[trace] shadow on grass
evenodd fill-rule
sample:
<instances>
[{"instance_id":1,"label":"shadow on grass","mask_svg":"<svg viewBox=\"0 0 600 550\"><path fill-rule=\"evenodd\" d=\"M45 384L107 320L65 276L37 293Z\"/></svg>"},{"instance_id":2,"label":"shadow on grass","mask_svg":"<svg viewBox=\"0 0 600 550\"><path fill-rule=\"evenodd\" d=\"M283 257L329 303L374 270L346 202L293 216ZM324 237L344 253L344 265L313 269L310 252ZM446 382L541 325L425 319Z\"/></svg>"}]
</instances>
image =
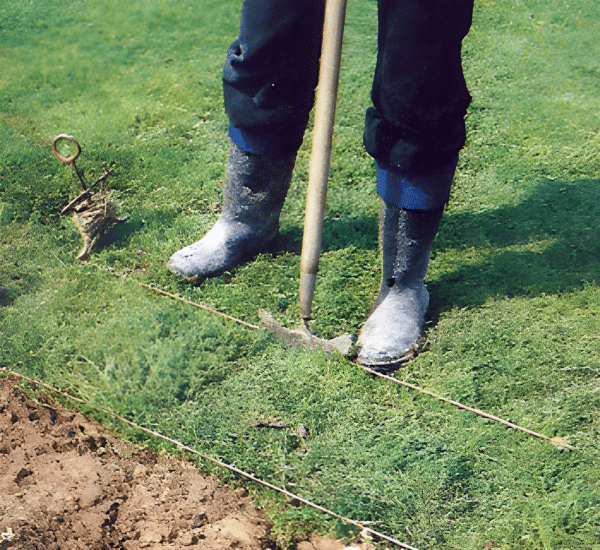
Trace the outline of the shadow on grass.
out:
<instances>
[{"instance_id":1,"label":"shadow on grass","mask_svg":"<svg viewBox=\"0 0 600 550\"><path fill-rule=\"evenodd\" d=\"M173 224L174 219L179 215L178 210L170 208L156 208L136 213L124 221L113 225L99 238L94 250L98 251L116 244L120 248L126 248L132 236L146 226L150 230L156 227L167 227Z\"/></svg>"},{"instance_id":2,"label":"shadow on grass","mask_svg":"<svg viewBox=\"0 0 600 550\"><path fill-rule=\"evenodd\" d=\"M431 296L428 320L437 322L440 312L455 307L468 307L481 305L490 297L534 296L566 292L580 288L587 282L600 282L600 179L587 179L571 182L546 180L539 183L524 200L514 206L506 205L480 212L446 213L434 245L433 259L436 267L430 270L427 281ZM363 214L350 218L325 220L323 239L323 251L336 251L353 247L360 252L378 248L378 217ZM302 227L287 226L282 232L278 245L278 252L301 253Z\"/></svg>"},{"instance_id":3,"label":"shadow on grass","mask_svg":"<svg viewBox=\"0 0 600 550\"><path fill-rule=\"evenodd\" d=\"M532 296L562 292L580 288L584 282L600 281L600 179L586 179L573 182L545 180L535 187L526 199L515 206L503 206L479 213L465 212L445 215L435 243L433 257L441 256L437 261L451 262L446 265L438 264L439 275L429 274L428 283L431 293L430 318L436 319L439 311L455 307L478 306L493 296ZM372 250L378 247L378 219L374 216L360 215L356 217L324 221L323 251L341 250L351 246L359 250ZM302 227L291 227L282 232L278 249L299 254L301 250ZM453 263L459 266L452 270Z\"/></svg>"},{"instance_id":4,"label":"shadow on grass","mask_svg":"<svg viewBox=\"0 0 600 550\"><path fill-rule=\"evenodd\" d=\"M600 179L587 179L571 182L545 180L539 183L524 200L514 206L507 205L477 213L469 212L450 213L445 215L434 246L435 269L430 270L427 283L431 291L430 320L436 320L440 311L456 307L481 306L489 297L535 296L569 291L600 279ZM378 246L378 216L360 214L355 217L325 220L322 251L338 251L352 247L359 251L375 250ZM302 227L288 225L282 231L276 252L301 253ZM118 242L122 245L142 224L139 218L112 228L99 245L106 246ZM175 211L156 211L145 215L145 224L162 226L171 223Z\"/></svg>"},{"instance_id":5,"label":"shadow on grass","mask_svg":"<svg viewBox=\"0 0 600 550\"><path fill-rule=\"evenodd\" d=\"M11 305L16 299L18 295L17 292L12 289L4 288L0 287L0 307L5 307Z\"/></svg>"},{"instance_id":6,"label":"shadow on grass","mask_svg":"<svg viewBox=\"0 0 600 550\"><path fill-rule=\"evenodd\" d=\"M481 304L490 296L532 296L570 291L587 282L600 280L600 180L589 179L572 182L545 181L538 185L525 200L513 207L505 206L479 213L462 212L445 217L436 242L436 253L447 259L452 257L452 250L456 250L459 267L429 279L429 287L433 291L430 315L436 319L438 312L455 306L462 307ZM445 268L440 263L439 267L443 273Z\"/></svg>"},{"instance_id":7,"label":"shadow on grass","mask_svg":"<svg viewBox=\"0 0 600 550\"><path fill-rule=\"evenodd\" d=\"M144 226L144 222L140 219L136 218L119 223L112 226L99 238L94 248L98 251L116 244L124 247L132 235L137 232Z\"/></svg>"},{"instance_id":8,"label":"shadow on grass","mask_svg":"<svg viewBox=\"0 0 600 550\"><path fill-rule=\"evenodd\" d=\"M371 216L361 215L352 218L330 219L325 220L323 231L322 250L326 252L345 249L351 246L363 250L370 250L378 248L378 218ZM295 226L282 230L278 245L278 251L290 252L300 254L302 243L303 227Z\"/></svg>"}]
</instances>

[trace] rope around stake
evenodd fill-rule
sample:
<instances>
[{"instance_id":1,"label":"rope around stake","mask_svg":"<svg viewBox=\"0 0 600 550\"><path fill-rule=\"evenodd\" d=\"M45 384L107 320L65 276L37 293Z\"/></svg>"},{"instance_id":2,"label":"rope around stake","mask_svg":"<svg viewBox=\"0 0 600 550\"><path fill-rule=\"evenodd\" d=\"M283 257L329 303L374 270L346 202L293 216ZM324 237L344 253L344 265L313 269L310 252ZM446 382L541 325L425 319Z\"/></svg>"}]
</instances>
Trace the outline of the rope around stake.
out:
<instances>
[{"instance_id":1,"label":"rope around stake","mask_svg":"<svg viewBox=\"0 0 600 550\"><path fill-rule=\"evenodd\" d=\"M513 429L520 431L532 436L549 441L557 448L573 451L577 449L568 443L567 438L557 436L552 438L523 427L504 419L490 414L478 409L470 407L415 385L382 373L365 366L356 364L362 369L371 374L390 381L434 398L475 414L494 421ZM200 308L255 330L261 327L251 324L208 307L199 303L193 302L143 283L137 282L142 286L157 293L164 295L192 306Z\"/></svg>"},{"instance_id":2,"label":"rope around stake","mask_svg":"<svg viewBox=\"0 0 600 550\"><path fill-rule=\"evenodd\" d=\"M405 550L419 550L414 547L367 527L363 523L347 518L286 490L258 478L252 474L230 465L194 449L174 439L139 425L103 407L94 406L96 410L105 413L134 428L175 445L189 453L196 455L221 467L282 494L291 499L296 500L310 507L356 527L360 528L364 532L392 543ZM82 399L78 398L49 385L11 370L5 367L0 367L0 370L16 377L30 382L62 396L87 406L91 406Z\"/></svg>"}]
</instances>

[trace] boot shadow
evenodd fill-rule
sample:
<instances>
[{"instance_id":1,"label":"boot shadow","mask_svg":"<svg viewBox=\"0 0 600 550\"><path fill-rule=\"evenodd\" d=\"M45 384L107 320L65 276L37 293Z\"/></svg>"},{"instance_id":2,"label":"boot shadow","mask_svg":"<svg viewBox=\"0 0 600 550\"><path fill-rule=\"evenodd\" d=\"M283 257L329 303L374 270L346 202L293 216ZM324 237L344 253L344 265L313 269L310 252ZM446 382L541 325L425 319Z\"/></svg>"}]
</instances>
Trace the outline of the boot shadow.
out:
<instances>
[{"instance_id":1,"label":"boot shadow","mask_svg":"<svg viewBox=\"0 0 600 550\"><path fill-rule=\"evenodd\" d=\"M427 320L437 322L440 311L458 307L481 306L489 297L535 296L565 292L581 288L583 284L597 281L600 277L600 179L588 179L570 182L546 180L540 183L525 200L514 206L502 206L479 213L461 212L444 216L434 247L433 263L451 257L452 250L462 251L459 268L436 275L432 269L426 280L432 296ZM473 249L473 262L464 264L464 251Z\"/></svg>"},{"instance_id":2,"label":"boot shadow","mask_svg":"<svg viewBox=\"0 0 600 550\"><path fill-rule=\"evenodd\" d=\"M345 249L352 246L360 250L372 250L378 248L378 221L377 217L362 215L350 218L325 219L323 231L322 250L324 252ZM289 252L297 254L301 254L303 227L287 225L283 227L280 233L277 252Z\"/></svg>"},{"instance_id":3,"label":"boot shadow","mask_svg":"<svg viewBox=\"0 0 600 550\"><path fill-rule=\"evenodd\" d=\"M481 212L445 213L433 247L432 260L426 282L430 292L430 304L426 321L436 323L441 312L457 307L476 307L495 297L535 296L565 292L581 288L583 284L600 280L600 179L587 179L574 181L542 181L517 205L504 205ZM378 216L362 214L354 217L325 220L322 248L324 252L354 247L359 252L378 248ZM284 222L275 253L301 254L302 227ZM457 268L443 269L443 262L456 262ZM472 258L469 262L469 252L472 248ZM436 261L442 269L436 269Z\"/></svg>"}]
</instances>

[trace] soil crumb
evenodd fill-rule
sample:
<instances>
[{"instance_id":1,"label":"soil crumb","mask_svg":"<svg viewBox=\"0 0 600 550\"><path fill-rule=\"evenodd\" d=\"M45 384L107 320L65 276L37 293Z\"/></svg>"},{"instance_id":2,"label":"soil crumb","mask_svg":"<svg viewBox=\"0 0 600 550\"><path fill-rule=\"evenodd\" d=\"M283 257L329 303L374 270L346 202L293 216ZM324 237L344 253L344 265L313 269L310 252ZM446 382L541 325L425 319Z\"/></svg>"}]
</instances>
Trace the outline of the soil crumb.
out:
<instances>
[{"instance_id":1,"label":"soil crumb","mask_svg":"<svg viewBox=\"0 0 600 550\"><path fill-rule=\"evenodd\" d=\"M251 494L244 488L233 490L220 484L216 478L204 476L191 464L121 440L103 426L79 413L66 409L44 396L35 401L17 388L16 384L5 378L0 378L0 550L132 550L229 549L278 549L270 537L271 522L262 511L254 506ZM316 536L298 545L317 550L340 550L345 546L338 541Z\"/></svg>"}]
</instances>

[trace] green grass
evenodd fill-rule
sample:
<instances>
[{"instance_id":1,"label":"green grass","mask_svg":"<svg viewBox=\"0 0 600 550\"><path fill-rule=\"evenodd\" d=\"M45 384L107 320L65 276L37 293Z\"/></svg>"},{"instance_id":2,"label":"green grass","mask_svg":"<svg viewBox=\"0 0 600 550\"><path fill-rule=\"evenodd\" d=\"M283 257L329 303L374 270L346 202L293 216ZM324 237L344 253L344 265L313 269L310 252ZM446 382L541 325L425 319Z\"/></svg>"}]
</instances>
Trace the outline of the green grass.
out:
<instances>
[{"instance_id":1,"label":"green grass","mask_svg":"<svg viewBox=\"0 0 600 550\"><path fill-rule=\"evenodd\" d=\"M600 230L600 97L598 93L600 9L595 1L483 0L476 5L474 25L463 46L466 77L474 99L467 118L468 142L462 153L449 205L436 240L427 279L432 295L424 351L397 376L552 437L567 437L578 450L572 453L367 374L340 357L283 348L267 331L253 331L143 289L137 282L149 283L254 323L260 306L290 326L298 323L299 256L311 134L307 132L283 215L279 251L194 288L180 282L163 266L172 252L202 235L218 217L228 144L219 77L227 46L236 36L240 3L173 1L120 3L95 0L27 4L6 0L0 8L0 365L69 390L95 406L104 406L359 521L376 521L375 528L420 548L558 550L600 550ZM366 0L349 3L322 260L314 305L314 330L325 337L358 330L377 291L381 275L377 238L378 203L372 162L361 147L363 113L368 103L376 40L376 5ZM55 160L50 144L58 133L74 134L84 148L77 165L91 181L104 162L117 164L108 184L126 222L109 231L85 265L74 259L82 244L74 224L58 212L79 189L71 168ZM276 518L276 532L283 543L302 529L344 529L309 510L287 506L279 496L259 491L259 500ZM286 421L285 429L255 428L260 417ZM128 437L143 437L119 426ZM238 481L221 470L222 479ZM307 438L296 435L301 424Z\"/></svg>"}]
</instances>

